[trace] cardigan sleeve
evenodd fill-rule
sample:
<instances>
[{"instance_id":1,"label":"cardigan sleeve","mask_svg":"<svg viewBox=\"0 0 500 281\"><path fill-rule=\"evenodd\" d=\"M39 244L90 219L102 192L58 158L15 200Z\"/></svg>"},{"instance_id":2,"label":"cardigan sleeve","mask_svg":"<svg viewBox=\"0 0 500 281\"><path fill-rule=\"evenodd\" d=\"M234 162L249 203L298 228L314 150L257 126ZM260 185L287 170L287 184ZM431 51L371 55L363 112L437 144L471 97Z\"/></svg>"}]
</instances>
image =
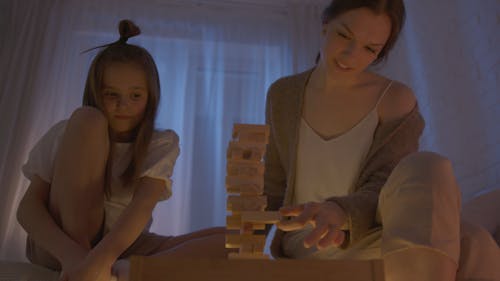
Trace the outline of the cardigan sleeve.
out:
<instances>
[{"instance_id":1,"label":"cardigan sleeve","mask_svg":"<svg viewBox=\"0 0 500 281\"><path fill-rule=\"evenodd\" d=\"M269 89L266 101L266 124L270 126L270 132L269 141L266 149L265 160L264 187L264 193L267 197L267 206L266 210L274 211L279 209L282 205L286 188L286 173L281 161L275 138L276 134L275 121L273 118L273 95L279 91L278 83L275 82Z\"/></svg>"},{"instance_id":2,"label":"cardigan sleeve","mask_svg":"<svg viewBox=\"0 0 500 281\"><path fill-rule=\"evenodd\" d=\"M343 248L348 248L365 236L370 230L377 226L376 219L376 215L380 190L387 180L392 171L402 158L418 150L419 142L424 126L424 121L418 110L417 106L406 116L399 120L380 124L375 134L373 143L362 171L355 188L354 192L346 196L330 198L326 200L335 202L341 206L346 212L348 216L348 231L349 240L342 245Z\"/></svg>"}]
</instances>

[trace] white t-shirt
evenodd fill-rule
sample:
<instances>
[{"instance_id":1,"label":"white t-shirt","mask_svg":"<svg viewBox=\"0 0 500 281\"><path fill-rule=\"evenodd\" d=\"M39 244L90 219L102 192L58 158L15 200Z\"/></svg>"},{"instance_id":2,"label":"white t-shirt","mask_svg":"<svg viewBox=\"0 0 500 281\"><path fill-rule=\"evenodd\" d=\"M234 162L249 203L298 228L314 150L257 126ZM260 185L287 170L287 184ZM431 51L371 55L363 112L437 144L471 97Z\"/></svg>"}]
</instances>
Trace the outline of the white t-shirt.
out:
<instances>
[{"instance_id":1,"label":"white t-shirt","mask_svg":"<svg viewBox=\"0 0 500 281\"><path fill-rule=\"evenodd\" d=\"M148 152L144 162L140 177L149 177L165 181L165 189L160 200L167 200L171 195L171 178L174 165L180 151L179 146L179 139L176 133L171 130L164 130L160 131L154 131L152 137ZM130 162L131 154L129 150L131 143L115 143L115 148L113 158L113 165L111 181L111 197L104 200L105 216L105 233L109 230L132 199L135 187L129 186L123 186L119 178ZM48 183L52 182L54 170L54 164L56 153L66 127L67 120L63 120L54 125L36 144L30 152L28 161L23 165L22 170L25 176L31 180L35 174L43 180Z\"/></svg>"}]
</instances>

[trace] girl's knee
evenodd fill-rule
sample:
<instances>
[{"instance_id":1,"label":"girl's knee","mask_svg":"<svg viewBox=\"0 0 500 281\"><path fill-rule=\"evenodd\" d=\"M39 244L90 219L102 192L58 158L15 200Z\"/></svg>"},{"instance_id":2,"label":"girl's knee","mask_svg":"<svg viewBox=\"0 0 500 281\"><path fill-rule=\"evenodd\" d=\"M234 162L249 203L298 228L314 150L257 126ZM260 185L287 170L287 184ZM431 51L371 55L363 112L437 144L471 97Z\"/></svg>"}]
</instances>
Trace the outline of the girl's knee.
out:
<instances>
[{"instance_id":1,"label":"girl's knee","mask_svg":"<svg viewBox=\"0 0 500 281\"><path fill-rule=\"evenodd\" d=\"M108 126L108 122L104 114L98 109L93 107L88 106L84 106L75 110L69 119L68 126L76 127L80 131L84 131L86 136L93 136L102 135L102 133L107 134Z\"/></svg>"}]
</instances>

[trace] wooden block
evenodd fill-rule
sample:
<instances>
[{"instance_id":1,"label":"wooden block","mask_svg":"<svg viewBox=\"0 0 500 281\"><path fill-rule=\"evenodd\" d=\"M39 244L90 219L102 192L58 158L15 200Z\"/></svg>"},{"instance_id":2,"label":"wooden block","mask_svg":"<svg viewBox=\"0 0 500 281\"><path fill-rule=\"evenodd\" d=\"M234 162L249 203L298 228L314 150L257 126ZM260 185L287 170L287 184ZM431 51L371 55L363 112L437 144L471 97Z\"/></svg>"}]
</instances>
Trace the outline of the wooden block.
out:
<instances>
[{"instance_id":1,"label":"wooden block","mask_svg":"<svg viewBox=\"0 0 500 281\"><path fill-rule=\"evenodd\" d=\"M309 259L299 260L286 259L276 260L250 259L197 259L175 258L167 256L131 256L130 281L155 281L172 280L193 281L206 280L229 281L274 281L278 280L295 281L313 280L318 281L384 281L383 260L313 260ZM233 253L233 258L239 255Z\"/></svg>"},{"instance_id":2,"label":"wooden block","mask_svg":"<svg viewBox=\"0 0 500 281\"><path fill-rule=\"evenodd\" d=\"M241 160L227 160L227 176L232 176L255 177L263 177L264 173L264 163L260 162L256 162Z\"/></svg>"},{"instance_id":3,"label":"wooden block","mask_svg":"<svg viewBox=\"0 0 500 281\"><path fill-rule=\"evenodd\" d=\"M242 226L241 215L232 215L230 216L226 216L226 229L233 230L240 230Z\"/></svg>"},{"instance_id":4,"label":"wooden block","mask_svg":"<svg viewBox=\"0 0 500 281\"><path fill-rule=\"evenodd\" d=\"M231 194L237 193L243 195L260 195L263 193L264 185L264 181L262 177L255 177L233 176L226 176L226 191Z\"/></svg>"},{"instance_id":5,"label":"wooden block","mask_svg":"<svg viewBox=\"0 0 500 281\"><path fill-rule=\"evenodd\" d=\"M228 249L235 248L239 248L241 244L241 235L233 234L226 234L225 244L225 248L230 248Z\"/></svg>"},{"instance_id":6,"label":"wooden block","mask_svg":"<svg viewBox=\"0 0 500 281\"><path fill-rule=\"evenodd\" d=\"M238 253L254 254L254 247L253 243L244 243L240 244Z\"/></svg>"},{"instance_id":7,"label":"wooden block","mask_svg":"<svg viewBox=\"0 0 500 281\"><path fill-rule=\"evenodd\" d=\"M241 215L239 214L234 214L236 215L227 216L226 219L226 229L233 230L241 230L246 227L245 226L242 221L241 219ZM256 223L250 222L248 223L252 226L252 230L264 230L265 228L265 224L263 223Z\"/></svg>"},{"instance_id":8,"label":"wooden block","mask_svg":"<svg viewBox=\"0 0 500 281\"><path fill-rule=\"evenodd\" d=\"M233 124L233 133L246 132L265 132L269 131L269 126L265 124L256 124L240 123L237 123Z\"/></svg>"},{"instance_id":9,"label":"wooden block","mask_svg":"<svg viewBox=\"0 0 500 281\"><path fill-rule=\"evenodd\" d=\"M265 224L246 222L242 222L242 226L240 229L240 234L251 233L252 233L256 230L264 230L266 229L266 225Z\"/></svg>"},{"instance_id":10,"label":"wooden block","mask_svg":"<svg viewBox=\"0 0 500 281\"><path fill-rule=\"evenodd\" d=\"M240 160L244 160L256 162L262 162L266 149L265 144L239 143L241 142L231 141L228 146L227 153L227 159Z\"/></svg>"},{"instance_id":11,"label":"wooden block","mask_svg":"<svg viewBox=\"0 0 500 281\"><path fill-rule=\"evenodd\" d=\"M264 133L258 132L242 132L241 134L240 132L235 140L236 141L250 143L258 143L267 144L268 140L268 136Z\"/></svg>"},{"instance_id":12,"label":"wooden block","mask_svg":"<svg viewBox=\"0 0 500 281\"><path fill-rule=\"evenodd\" d=\"M265 245L265 240L264 243L258 243L252 244L252 246L251 250L253 254L262 254L264 253Z\"/></svg>"},{"instance_id":13,"label":"wooden block","mask_svg":"<svg viewBox=\"0 0 500 281\"><path fill-rule=\"evenodd\" d=\"M264 246L260 248L258 247L254 247L253 250L253 254L260 255L264 255L265 245Z\"/></svg>"},{"instance_id":14,"label":"wooden block","mask_svg":"<svg viewBox=\"0 0 500 281\"><path fill-rule=\"evenodd\" d=\"M253 211L264 211L267 205L267 196L238 196L232 195L227 197L227 210L232 212Z\"/></svg>"},{"instance_id":15,"label":"wooden block","mask_svg":"<svg viewBox=\"0 0 500 281\"><path fill-rule=\"evenodd\" d=\"M243 196L254 196L263 194L263 186L261 186L257 184L242 184L234 185L226 184L226 190L228 194L239 194Z\"/></svg>"},{"instance_id":16,"label":"wooden block","mask_svg":"<svg viewBox=\"0 0 500 281\"><path fill-rule=\"evenodd\" d=\"M226 234L226 238L225 247L228 248L238 248L243 244L249 244L254 245L260 248L261 245L265 245L266 236L264 235L242 234L244 235L232 234Z\"/></svg>"},{"instance_id":17,"label":"wooden block","mask_svg":"<svg viewBox=\"0 0 500 281\"><path fill-rule=\"evenodd\" d=\"M273 224L277 223L280 219L281 216L280 216L279 212L271 211L244 211L246 212L241 212L241 218L240 218L243 223L248 222L254 223L269 224Z\"/></svg>"},{"instance_id":18,"label":"wooden block","mask_svg":"<svg viewBox=\"0 0 500 281\"><path fill-rule=\"evenodd\" d=\"M252 248L253 253L255 253L260 252L260 253L264 252L265 244L266 240L266 236L264 235L253 235Z\"/></svg>"},{"instance_id":19,"label":"wooden block","mask_svg":"<svg viewBox=\"0 0 500 281\"><path fill-rule=\"evenodd\" d=\"M253 224L251 223L242 223L242 225L240 229L240 234L252 234L254 231Z\"/></svg>"},{"instance_id":20,"label":"wooden block","mask_svg":"<svg viewBox=\"0 0 500 281\"><path fill-rule=\"evenodd\" d=\"M270 130L268 125L241 124L234 124L233 129L233 140L241 142L252 143L267 143L268 141Z\"/></svg>"},{"instance_id":21,"label":"wooden block","mask_svg":"<svg viewBox=\"0 0 500 281\"><path fill-rule=\"evenodd\" d=\"M246 260L252 259L255 260L255 259L262 260L270 260L270 257L261 253L229 253L228 255L228 259L233 260L243 259Z\"/></svg>"}]
</instances>

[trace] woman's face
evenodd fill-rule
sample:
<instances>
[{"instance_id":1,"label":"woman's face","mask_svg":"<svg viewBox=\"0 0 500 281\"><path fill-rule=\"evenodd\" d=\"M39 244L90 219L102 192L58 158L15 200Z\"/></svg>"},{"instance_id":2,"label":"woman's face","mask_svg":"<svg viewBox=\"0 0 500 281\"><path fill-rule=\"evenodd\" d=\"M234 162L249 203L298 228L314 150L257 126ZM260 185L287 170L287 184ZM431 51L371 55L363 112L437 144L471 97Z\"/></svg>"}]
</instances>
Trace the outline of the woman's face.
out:
<instances>
[{"instance_id":1,"label":"woman's face","mask_svg":"<svg viewBox=\"0 0 500 281\"><path fill-rule=\"evenodd\" d=\"M113 132L120 138L127 139L136 127L139 125L143 118L148 100L148 89L146 75L144 71L135 64L125 63L112 63L104 68L103 87L101 91L105 115Z\"/></svg>"},{"instance_id":2,"label":"woman's face","mask_svg":"<svg viewBox=\"0 0 500 281\"><path fill-rule=\"evenodd\" d=\"M323 25L322 36L322 40L320 65L324 67L327 73L339 77L352 77L362 72L376 59L389 37L391 30L391 23L389 18L386 14L377 15L369 9L365 8L360 8L345 12Z\"/></svg>"}]
</instances>

